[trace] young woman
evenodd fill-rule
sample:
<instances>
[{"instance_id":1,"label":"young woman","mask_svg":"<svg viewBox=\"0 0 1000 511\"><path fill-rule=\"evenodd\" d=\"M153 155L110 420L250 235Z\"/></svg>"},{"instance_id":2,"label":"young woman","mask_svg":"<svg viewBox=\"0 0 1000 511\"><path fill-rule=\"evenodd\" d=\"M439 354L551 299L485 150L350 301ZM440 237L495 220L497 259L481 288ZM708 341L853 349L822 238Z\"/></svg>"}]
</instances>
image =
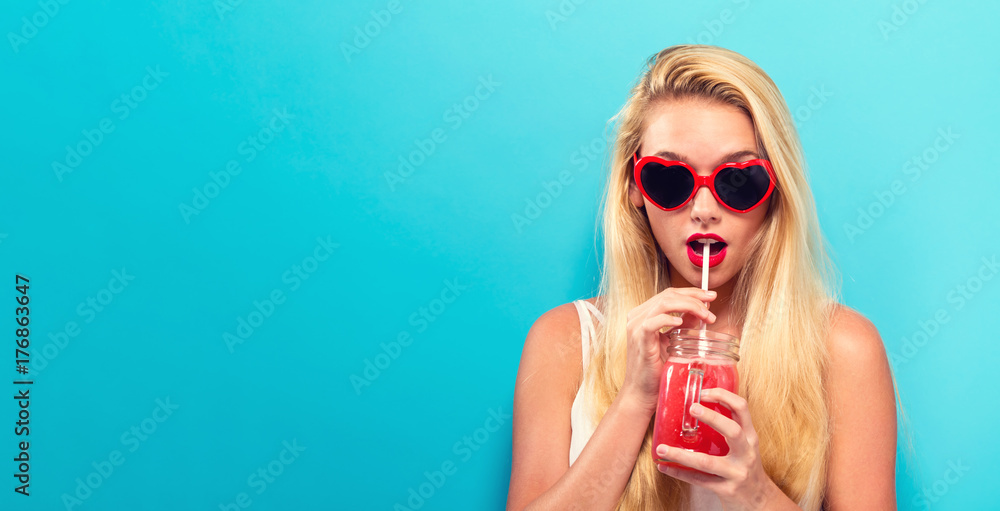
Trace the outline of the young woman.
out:
<instances>
[{"instance_id":1,"label":"young woman","mask_svg":"<svg viewBox=\"0 0 1000 511\"><path fill-rule=\"evenodd\" d=\"M599 297L558 306L537 319L525 341L514 394L513 456L507 509L674 509L878 511L895 510L896 401L891 370L877 329L861 314L839 305L793 120L776 86L758 66L738 53L711 46L685 45L667 48L653 57L620 114L603 209L605 256ZM697 326L704 319L710 329L739 337L739 395L720 389L706 390L701 400L730 408L733 419L694 404L690 412L725 437L731 451L723 457L652 445L652 427L668 329ZM701 291L701 240L712 238L708 293ZM651 456L661 456L709 475L658 469ZM739 174L724 171L756 166Z\"/></svg>"}]
</instances>

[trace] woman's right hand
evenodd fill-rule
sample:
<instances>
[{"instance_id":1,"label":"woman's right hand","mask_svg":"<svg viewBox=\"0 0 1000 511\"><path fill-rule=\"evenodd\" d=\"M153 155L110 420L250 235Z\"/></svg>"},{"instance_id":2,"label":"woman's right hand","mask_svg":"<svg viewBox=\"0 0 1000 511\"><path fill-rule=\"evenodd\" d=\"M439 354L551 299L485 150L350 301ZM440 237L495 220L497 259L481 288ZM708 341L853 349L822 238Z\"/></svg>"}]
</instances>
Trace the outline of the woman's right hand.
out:
<instances>
[{"instance_id":1,"label":"woman's right hand","mask_svg":"<svg viewBox=\"0 0 1000 511\"><path fill-rule=\"evenodd\" d=\"M716 318L706 307L705 302L710 302L716 298L715 292L691 287L687 288L667 288L633 309L627 314L627 359L625 377L621 392L630 397L651 414L655 412L658 400L660 380L668 335L659 331L668 331L678 327L695 327L701 319L710 324L715 322Z\"/></svg>"}]
</instances>

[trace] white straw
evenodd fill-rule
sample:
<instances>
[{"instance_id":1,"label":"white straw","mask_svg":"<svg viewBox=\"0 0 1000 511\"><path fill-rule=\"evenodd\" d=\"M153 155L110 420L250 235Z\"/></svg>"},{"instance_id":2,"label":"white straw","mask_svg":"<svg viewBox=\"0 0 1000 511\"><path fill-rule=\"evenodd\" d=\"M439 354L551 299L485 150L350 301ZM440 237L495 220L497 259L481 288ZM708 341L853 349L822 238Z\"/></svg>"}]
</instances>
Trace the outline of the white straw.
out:
<instances>
[{"instance_id":1,"label":"white straw","mask_svg":"<svg viewBox=\"0 0 1000 511\"><path fill-rule=\"evenodd\" d=\"M709 241L704 243L703 254L702 280L701 287L703 291L708 291L709 263L709 257L710 245Z\"/></svg>"},{"instance_id":2,"label":"white straw","mask_svg":"<svg viewBox=\"0 0 1000 511\"><path fill-rule=\"evenodd\" d=\"M708 292L709 263L710 242L706 241L704 242L703 255L702 278L701 289ZM707 323L703 320L701 322L701 331L703 335L707 328ZM705 303L706 307L708 307L709 303Z\"/></svg>"}]
</instances>

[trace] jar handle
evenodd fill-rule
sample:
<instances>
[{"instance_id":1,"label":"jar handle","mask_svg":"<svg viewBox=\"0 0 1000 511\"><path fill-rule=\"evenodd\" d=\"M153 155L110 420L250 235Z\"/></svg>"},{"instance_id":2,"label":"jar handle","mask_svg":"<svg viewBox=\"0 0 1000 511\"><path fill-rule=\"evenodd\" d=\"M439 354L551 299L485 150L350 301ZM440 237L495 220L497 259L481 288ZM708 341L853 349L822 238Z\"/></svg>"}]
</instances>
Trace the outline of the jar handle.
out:
<instances>
[{"instance_id":1,"label":"jar handle","mask_svg":"<svg viewBox=\"0 0 1000 511\"><path fill-rule=\"evenodd\" d=\"M690 408L693 403L700 403L701 392L703 383L705 369L703 361L695 361L688 364L688 377L685 392L685 397L681 433L682 437L691 438L697 434L699 423L697 419L690 415Z\"/></svg>"}]
</instances>

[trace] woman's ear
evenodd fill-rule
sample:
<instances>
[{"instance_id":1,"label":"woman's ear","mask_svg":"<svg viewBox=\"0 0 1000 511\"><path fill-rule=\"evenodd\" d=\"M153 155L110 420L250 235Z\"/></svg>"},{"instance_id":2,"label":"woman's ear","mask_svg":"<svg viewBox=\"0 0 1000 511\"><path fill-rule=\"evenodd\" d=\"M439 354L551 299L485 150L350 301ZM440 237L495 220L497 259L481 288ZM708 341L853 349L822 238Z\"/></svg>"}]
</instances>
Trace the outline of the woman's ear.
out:
<instances>
[{"instance_id":1,"label":"woman's ear","mask_svg":"<svg viewBox=\"0 0 1000 511\"><path fill-rule=\"evenodd\" d=\"M634 181L635 180L630 180L629 189L628 193L630 201L635 207L640 209L645 207L644 199L643 195Z\"/></svg>"},{"instance_id":2,"label":"woman's ear","mask_svg":"<svg viewBox=\"0 0 1000 511\"><path fill-rule=\"evenodd\" d=\"M628 193L630 202L638 209L644 209L645 205L644 198L636 183L634 178L633 167L639 151L638 147L632 157L631 165L629 165L629 188Z\"/></svg>"}]
</instances>

